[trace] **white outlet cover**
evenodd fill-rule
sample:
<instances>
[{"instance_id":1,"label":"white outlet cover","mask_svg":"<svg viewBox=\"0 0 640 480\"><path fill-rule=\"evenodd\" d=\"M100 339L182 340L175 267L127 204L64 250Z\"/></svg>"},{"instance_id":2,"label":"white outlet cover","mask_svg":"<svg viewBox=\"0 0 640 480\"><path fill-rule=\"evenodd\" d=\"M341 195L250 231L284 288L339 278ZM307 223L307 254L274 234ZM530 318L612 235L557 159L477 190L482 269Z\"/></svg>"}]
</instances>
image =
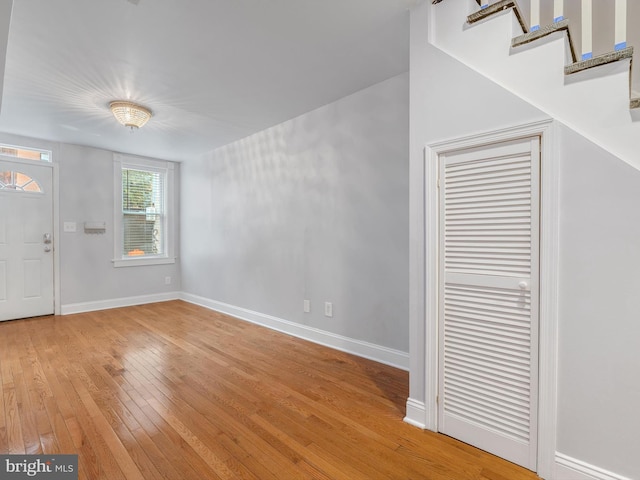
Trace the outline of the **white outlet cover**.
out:
<instances>
[{"instance_id":1,"label":"white outlet cover","mask_svg":"<svg viewBox=\"0 0 640 480\"><path fill-rule=\"evenodd\" d=\"M63 228L64 232L72 233L77 231L77 226L76 222L64 222L63 224Z\"/></svg>"}]
</instances>

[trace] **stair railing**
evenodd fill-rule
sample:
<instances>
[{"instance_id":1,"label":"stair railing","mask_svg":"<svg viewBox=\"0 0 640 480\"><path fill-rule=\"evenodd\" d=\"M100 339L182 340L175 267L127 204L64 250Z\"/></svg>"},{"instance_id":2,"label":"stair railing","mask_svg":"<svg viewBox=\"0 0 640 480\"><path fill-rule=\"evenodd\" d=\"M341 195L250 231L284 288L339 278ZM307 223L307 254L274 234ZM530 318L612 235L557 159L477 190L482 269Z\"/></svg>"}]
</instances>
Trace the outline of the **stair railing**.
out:
<instances>
[{"instance_id":1,"label":"stair railing","mask_svg":"<svg viewBox=\"0 0 640 480\"><path fill-rule=\"evenodd\" d=\"M558 23L564 20L564 0L554 0L554 13L553 15L554 19L554 23ZM538 5L539 7L539 3L538 1Z\"/></svg>"},{"instance_id":2,"label":"stair railing","mask_svg":"<svg viewBox=\"0 0 640 480\"><path fill-rule=\"evenodd\" d=\"M614 48L616 51L624 49L627 47L627 0L615 0L615 39Z\"/></svg>"},{"instance_id":3,"label":"stair railing","mask_svg":"<svg viewBox=\"0 0 640 480\"><path fill-rule=\"evenodd\" d=\"M588 60L593 58L593 11L592 0L582 0L581 17L581 38L582 42L581 49L581 57L582 61Z\"/></svg>"},{"instance_id":4,"label":"stair railing","mask_svg":"<svg viewBox=\"0 0 640 480\"><path fill-rule=\"evenodd\" d=\"M581 60L588 60L593 58L593 0L582 0L581 5ZM627 0L615 0L615 28L614 51L624 50L627 46ZM530 4L531 8L530 15L531 33L540 29L541 4L540 0L531 0ZM553 22L556 23L562 22L565 18L564 9L564 0L554 0L553 5Z\"/></svg>"}]
</instances>

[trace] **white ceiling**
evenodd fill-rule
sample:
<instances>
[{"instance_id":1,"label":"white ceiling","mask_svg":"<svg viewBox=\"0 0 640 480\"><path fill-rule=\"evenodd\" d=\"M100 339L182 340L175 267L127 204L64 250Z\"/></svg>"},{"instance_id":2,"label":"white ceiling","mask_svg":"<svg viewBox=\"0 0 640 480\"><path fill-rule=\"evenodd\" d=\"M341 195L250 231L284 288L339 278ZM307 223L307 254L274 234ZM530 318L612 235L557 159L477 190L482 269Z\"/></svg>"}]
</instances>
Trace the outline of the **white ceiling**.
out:
<instances>
[{"instance_id":1,"label":"white ceiling","mask_svg":"<svg viewBox=\"0 0 640 480\"><path fill-rule=\"evenodd\" d=\"M6 52L6 65L0 115L0 131L56 141L86 145L159 158L185 160L294 117L408 70L408 10L415 0L14 0ZM116 123L108 108L109 101L126 98L151 108L155 115L145 127L133 133ZM4 43L0 21L0 63ZM10 0L0 0L0 4L10 4Z\"/></svg>"}]
</instances>

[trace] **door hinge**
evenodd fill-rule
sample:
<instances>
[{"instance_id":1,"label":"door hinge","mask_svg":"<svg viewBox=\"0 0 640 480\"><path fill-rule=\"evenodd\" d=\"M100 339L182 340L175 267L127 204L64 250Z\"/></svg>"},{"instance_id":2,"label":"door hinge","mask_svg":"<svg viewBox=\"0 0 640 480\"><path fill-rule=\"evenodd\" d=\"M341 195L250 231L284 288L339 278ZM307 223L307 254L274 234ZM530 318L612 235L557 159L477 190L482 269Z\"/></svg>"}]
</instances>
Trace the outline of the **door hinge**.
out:
<instances>
[{"instance_id":1,"label":"door hinge","mask_svg":"<svg viewBox=\"0 0 640 480\"><path fill-rule=\"evenodd\" d=\"M440 186L440 178L438 178L436 184L437 182L437 187L439 190Z\"/></svg>"}]
</instances>

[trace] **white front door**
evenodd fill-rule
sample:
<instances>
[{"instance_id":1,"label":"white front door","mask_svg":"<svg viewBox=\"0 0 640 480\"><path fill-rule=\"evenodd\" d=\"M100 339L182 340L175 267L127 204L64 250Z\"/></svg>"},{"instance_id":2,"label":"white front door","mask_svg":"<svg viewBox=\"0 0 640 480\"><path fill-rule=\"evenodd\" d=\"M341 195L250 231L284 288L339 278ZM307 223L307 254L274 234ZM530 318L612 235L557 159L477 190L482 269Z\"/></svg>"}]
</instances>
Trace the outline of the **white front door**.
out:
<instances>
[{"instance_id":1,"label":"white front door","mask_svg":"<svg viewBox=\"0 0 640 480\"><path fill-rule=\"evenodd\" d=\"M11 161L0 159L0 321L14 319L53 314L54 310L53 257L53 222L52 167L35 163Z\"/></svg>"},{"instance_id":2,"label":"white front door","mask_svg":"<svg viewBox=\"0 0 640 480\"><path fill-rule=\"evenodd\" d=\"M440 154L440 174L439 379L438 428L444 433L535 471L537 450L539 237L539 200L540 138L534 137Z\"/></svg>"}]
</instances>

